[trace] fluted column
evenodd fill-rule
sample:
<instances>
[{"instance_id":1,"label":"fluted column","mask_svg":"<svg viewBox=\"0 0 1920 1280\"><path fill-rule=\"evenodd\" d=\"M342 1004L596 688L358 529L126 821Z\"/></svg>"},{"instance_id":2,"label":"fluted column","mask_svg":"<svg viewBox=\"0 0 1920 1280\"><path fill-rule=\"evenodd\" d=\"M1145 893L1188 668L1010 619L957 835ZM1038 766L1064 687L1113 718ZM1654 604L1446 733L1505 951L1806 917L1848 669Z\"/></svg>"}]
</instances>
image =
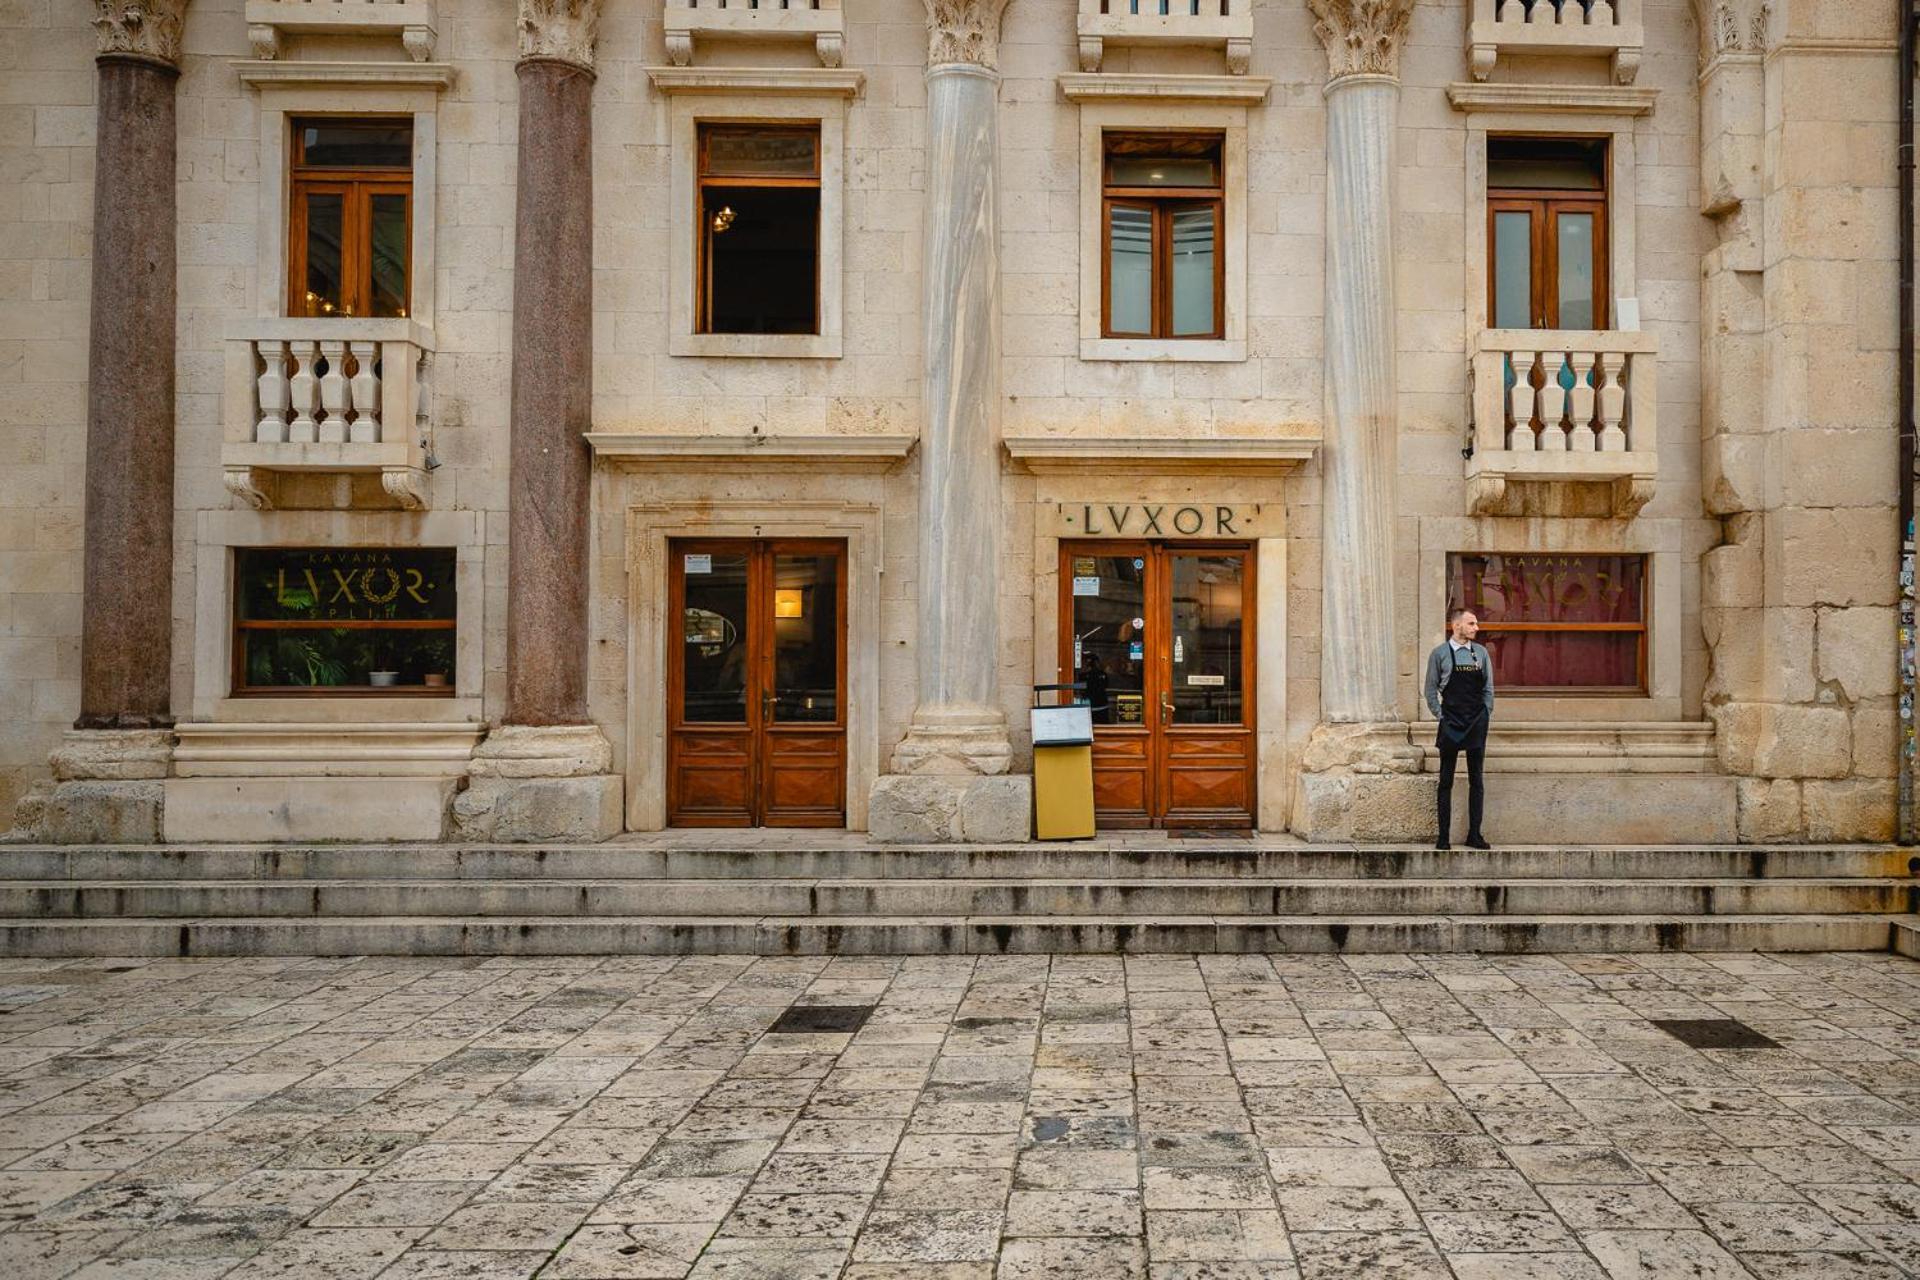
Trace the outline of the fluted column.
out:
<instances>
[{"instance_id":1,"label":"fluted column","mask_svg":"<svg viewBox=\"0 0 1920 1280\"><path fill-rule=\"evenodd\" d=\"M996 37L1006 0L926 0L930 29L927 81L927 184L925 230L924 413L920 443L918 702L908 735L894 753L898 773L999 774L1010 767L1011 753L999 686L1000 545L1003 536L997 443L999 415L999 306L996 216L997 123Z\"/></svg>"},{"instance_id":2,"label":"fluted column","mask_svg":"<svg viewBox=\"0 0 1920 1280\"><path fill-rule=\"evenodd\" d=\"M1387 724L1398 720L1393 541L1397 433L1396 338L1392 231L1398 52L1411 15L1412 0L1309 0L1318 33L1328 49L1325 352L1325 438L1321 454L1323 485L1322 719L1333 724Z\"/></svg>"},{"instance_id":3,"label":"fluted column","mask_svg":"<svg viewBox=\"0 0 1920 1280\"><path fill-rule=\"evenodd\" d=\"M170 726L174 490L176 255L176 93L186 0L96 0L98 90L85 503L80 729L155 730Z\"/></svg>"},{"instance_id":4,"label":"fluted column","mask_svg":"<svg viewBox=\"0 0 1920 1280\"><path fill-rule=\"evenodd\" d=\"M477 749L471 767L472 783L453 803L454 833L461 838L512 841L597 839L620 830L622 787L606 736L589 717L587 691L591 456L584 435L591 428L592 294L592 99L599 0L519 0L519 112L511 379L506 707L502 722Z\"/></svg>"}]
</instances>

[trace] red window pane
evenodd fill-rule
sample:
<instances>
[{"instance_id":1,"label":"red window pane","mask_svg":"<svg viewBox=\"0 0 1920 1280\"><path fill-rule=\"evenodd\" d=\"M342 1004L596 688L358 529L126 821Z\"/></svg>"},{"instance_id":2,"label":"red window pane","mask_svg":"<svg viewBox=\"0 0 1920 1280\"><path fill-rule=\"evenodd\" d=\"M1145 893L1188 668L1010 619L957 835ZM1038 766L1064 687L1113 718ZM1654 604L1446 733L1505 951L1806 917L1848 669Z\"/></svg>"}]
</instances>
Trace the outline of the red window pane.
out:
<instances>
[{"instance_id":1,"label":"red window pane","mask_svg":"<svg viewBox=\"0 0 1920 1280\"><path fill-rule=\"evenodd\" d=\"M1585 690L1638 690L1643 684L1646 607L1646 561L1642 556L1531 553L1525 554L1456 554L1449 556L1449 605L1470 608L1482 623L1481 639L1491 651L1498 685L1508 689Z\"/></svg>"}]
</instances>

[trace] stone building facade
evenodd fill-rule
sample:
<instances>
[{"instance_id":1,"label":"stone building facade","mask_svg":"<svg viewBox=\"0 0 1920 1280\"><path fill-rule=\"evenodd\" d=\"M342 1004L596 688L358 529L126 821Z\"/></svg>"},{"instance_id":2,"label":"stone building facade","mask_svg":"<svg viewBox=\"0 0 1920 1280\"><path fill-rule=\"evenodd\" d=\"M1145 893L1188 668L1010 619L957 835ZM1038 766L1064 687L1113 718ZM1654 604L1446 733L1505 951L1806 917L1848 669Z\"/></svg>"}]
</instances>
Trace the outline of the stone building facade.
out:
<instances>
[{"instance_id":1,"label":"stone building facade","mask_svg":"<svg viewBox=\"0 0 1920 1280\"><path fill-rule=\"evenodd\" d=\"M1080 681L1099 704L1093 758L1105 823L1291 830L1318 839L1431 838L1433 728L1416 683L1451 603L1480 610L1503 687L1489 756L1499 840L1848 840L1892 837L1899 766L1896 380L1896 5L1609 0L792 0L8 0L0 142L0 815L53 840L570 839L679 824L843 826L909 840L1025 838L1030 790L1029 686Z\"/></svg>"}]
</instances>

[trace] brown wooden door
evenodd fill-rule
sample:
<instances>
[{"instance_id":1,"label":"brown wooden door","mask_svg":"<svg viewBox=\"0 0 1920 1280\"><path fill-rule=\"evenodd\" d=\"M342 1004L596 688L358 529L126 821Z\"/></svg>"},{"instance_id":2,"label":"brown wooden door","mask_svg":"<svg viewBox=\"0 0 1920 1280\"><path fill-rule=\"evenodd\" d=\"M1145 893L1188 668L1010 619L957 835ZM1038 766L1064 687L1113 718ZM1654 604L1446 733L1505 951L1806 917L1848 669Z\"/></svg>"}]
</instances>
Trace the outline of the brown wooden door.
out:
<instances>
[{"instance_id":1,"label":"brown wooden door","mask_svg":"<svg viewBox=\"0 0 1920 1280\"><path fill-rule=\"evenodd\" d=\"M1253 824L1255 760L1253 708L1254 670L1253 552L1245 545L1092 541L1061 543L1061 666L1064 678L1085 682L1096 709L1093 756L1096 818L1106 828L1197 827L1250 828Z\"/></svg>"},{"instance_id":2,"label":"brown wooden door","mask_svg":"<svg viewBox=\"0 0 1920 1280\"><path fill-rule=\"evenodd\" d=\"M669 636L668 820L680 826L842 826L845 820L845 544L828 540L672 542L670 549L670 616L680 620Z\"/></svg>"}]
</instances>

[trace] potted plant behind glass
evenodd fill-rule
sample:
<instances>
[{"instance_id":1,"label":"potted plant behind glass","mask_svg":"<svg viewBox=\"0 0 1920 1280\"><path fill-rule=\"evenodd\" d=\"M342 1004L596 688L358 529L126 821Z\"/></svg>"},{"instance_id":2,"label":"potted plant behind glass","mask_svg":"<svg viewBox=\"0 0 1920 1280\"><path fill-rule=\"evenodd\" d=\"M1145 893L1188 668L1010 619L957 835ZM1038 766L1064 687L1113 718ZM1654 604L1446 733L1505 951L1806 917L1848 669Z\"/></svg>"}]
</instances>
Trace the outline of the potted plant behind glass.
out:
<instances>
[{"instance_id":1,"label":"potted plant behind glass","mask_svg":"<svg viewBox=\"0 0 1920 1280\"><path fill-rule=\"evenodd\" d=\"M399 671L393 668L391 660L391 644L376 635L369 647L368 666L368 684L377 688L395 687L399 682Z\"/></svg>"},{"instance_id":2,"label":"potted plant behind glass","mask_svg":"<svg viewBox=\"0 0 1920 1280\"><path fill-rule=\"evenodd\" d=\"M452 664L452 646L446 638L435 638L420 645L418 654L423 670L422 683L428 688L444 688L449 684Z\"/></svg>"}]
</instances>

